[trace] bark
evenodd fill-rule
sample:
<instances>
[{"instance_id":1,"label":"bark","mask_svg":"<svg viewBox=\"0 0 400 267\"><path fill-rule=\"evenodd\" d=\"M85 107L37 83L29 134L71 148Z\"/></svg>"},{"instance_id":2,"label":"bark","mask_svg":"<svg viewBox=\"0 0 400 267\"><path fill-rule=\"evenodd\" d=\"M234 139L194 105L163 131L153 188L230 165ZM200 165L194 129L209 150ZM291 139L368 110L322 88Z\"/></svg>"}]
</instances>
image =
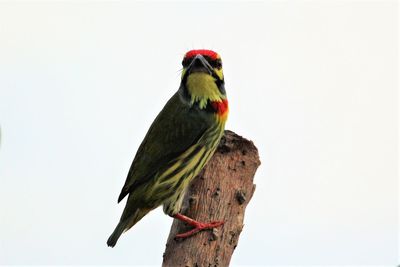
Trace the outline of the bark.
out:
<instances>
[{"instance_id":1,"label":"bark","mask_svg":"<svg viewBox=\"0 0 400 267\"><path fill-rule=\"evenodd\" d=\"M251 198L255 189L253 178L260 163L257 149L252 142L241 137L230 131L226 131L215 154L203 170L193 181L189 187L184 199L182 213L199 221L206 222L223 220L226 224L215 229L201 232L186 239L174 240L175 235L191 229L183 223L175 219L172 225L163 257L163 266L186 266L191 267L197 266L201 267L222 266L228 266L232 255L238 243L239 236L243 228L243 224L245 209Z\"/></svg>"}]
</instances>

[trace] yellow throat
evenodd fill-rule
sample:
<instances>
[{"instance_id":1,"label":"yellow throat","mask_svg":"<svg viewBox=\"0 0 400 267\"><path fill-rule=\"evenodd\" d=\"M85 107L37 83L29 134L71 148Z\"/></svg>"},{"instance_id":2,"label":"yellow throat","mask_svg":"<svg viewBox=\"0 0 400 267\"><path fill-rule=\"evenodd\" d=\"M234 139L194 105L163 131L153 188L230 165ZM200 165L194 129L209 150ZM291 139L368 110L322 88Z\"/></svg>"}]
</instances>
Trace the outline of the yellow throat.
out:
<instances>
[{"instance_id":1,"label":"yellow throat","mask_svg":"<svg viewBox=\"0 0 400 267\"><path fill-rule=\"evenodd\" d=\"M202 109L206 107L208 100L213 101L223 101L224 97L219 90L215 82L215 78L210 75L205 73L200 72L198 73L192 73L188 76L186 84L189 92L191 96L191 104L196 103L194 102L199 102L199 107Z\"/></svg>"}]
</instances>

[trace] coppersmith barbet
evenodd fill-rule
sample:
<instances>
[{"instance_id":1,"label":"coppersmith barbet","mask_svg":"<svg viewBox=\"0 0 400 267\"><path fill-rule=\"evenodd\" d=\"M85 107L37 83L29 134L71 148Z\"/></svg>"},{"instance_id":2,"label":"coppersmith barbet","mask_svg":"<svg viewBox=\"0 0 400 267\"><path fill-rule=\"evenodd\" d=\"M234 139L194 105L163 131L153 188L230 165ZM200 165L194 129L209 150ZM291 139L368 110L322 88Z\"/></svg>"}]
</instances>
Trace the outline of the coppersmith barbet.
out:
<instances>
[{"instance_id":1,"label":"coppersmith barbet","mask_svg":"<svg viewBox=\"0 0 400 267\"><path fill-rule=\"evenodd\" d=\"M128 195L127 203L117 226L107 241L108 246L113 247L122 233L133 226L150 211L162 205L165 213L172 217L185 222L194 227L191 231L175 236L179 238L187 237L204 229L209 229L220 226L224 222L201 223L179 213L182 205L183 196L190 182L202 169L212 156L223 134L228 112L228 103L224 86L221 57L215 52L210 50L192 50L186 53L182 62L183 67L180 86L178 90L170 99L156 118L149 129L136 154L119 197L118 202Z\"/></svg>"}]
</instances>

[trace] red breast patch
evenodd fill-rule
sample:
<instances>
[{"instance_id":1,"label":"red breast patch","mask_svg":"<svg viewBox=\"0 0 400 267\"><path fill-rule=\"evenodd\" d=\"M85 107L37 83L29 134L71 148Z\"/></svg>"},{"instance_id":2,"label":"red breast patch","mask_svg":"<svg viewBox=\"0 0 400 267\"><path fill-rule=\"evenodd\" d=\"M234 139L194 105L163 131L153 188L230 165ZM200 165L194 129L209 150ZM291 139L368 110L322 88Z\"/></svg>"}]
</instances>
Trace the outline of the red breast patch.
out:
<instances>
[{"instance_id":1,"label":"red breast patch","mask_svg":"<svg viewBox=\"0 0 400 267\"><path fill-rule=\"evenodd\" d=\"M221 101L215 101L211 102L211 104L213 108L216 112L217 114L221 116L225 114L228 110L228 101L229 100L225 99Z\"/></svg>"}]
</instances>

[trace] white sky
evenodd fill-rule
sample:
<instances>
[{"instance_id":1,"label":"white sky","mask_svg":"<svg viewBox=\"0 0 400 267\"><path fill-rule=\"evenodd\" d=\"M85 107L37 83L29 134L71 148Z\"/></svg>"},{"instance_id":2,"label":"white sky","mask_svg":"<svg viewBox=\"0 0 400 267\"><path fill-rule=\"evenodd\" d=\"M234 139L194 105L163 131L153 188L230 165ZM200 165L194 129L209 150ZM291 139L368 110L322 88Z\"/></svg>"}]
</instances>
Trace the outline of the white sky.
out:
<instances>
[{"instance_id":1,"label":"white sky","mask_svg":"<svg viewBox=\"0 0 400 267\"><path fill-rule=\"evenodd\" d=\"M398 182L397 177L398 151L398 62L398 9L396 1L329 1L234 3L143 3L131 2L99 3L94 2L18 3L0 1L0 124L3 132L0 154L0 264L99 264L160 265L167 237L172 220L158 209L147 216L122 237L114 249L108 248L105 242L117 223L124 204L117 205L116 201L134 155L151 122L167 100L178 89L182 56L190 48L212 48L222 55L231 113L227 128L254 141L259 149L262 163L255 178L257 190L247 210L244 229L232 260L232 265L368 265L394 265L399 262Z\"/></svg>"}]
</instances>

